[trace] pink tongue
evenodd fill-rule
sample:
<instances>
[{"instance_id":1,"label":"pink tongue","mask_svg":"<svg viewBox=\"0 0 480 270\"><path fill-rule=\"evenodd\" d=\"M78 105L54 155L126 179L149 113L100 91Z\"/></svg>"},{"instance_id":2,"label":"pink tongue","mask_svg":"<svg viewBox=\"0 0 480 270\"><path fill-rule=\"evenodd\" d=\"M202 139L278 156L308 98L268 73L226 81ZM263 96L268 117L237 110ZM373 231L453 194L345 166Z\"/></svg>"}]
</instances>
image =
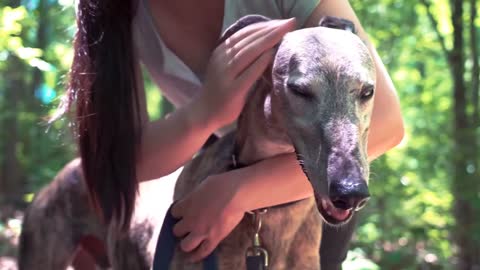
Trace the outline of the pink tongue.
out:
<instances>
[{"instance_id":1,"label":"pink tongue","mask_svg":"<svg viewBox=\"0 0 480 270\"><path fill-rule=\"evenodd\" d=\"M346 220L349 216L351 212L351 210L345 210L338 208L334 207L330 200L321 199L321 204L323 208L327 213L329 215L338 221L342 221Z\"/></svg>"},{"instance_id":2,"label":"pink tongue","mask_svg":"<svg viewBox=\"0 0 480 270\"><path fill-rule=\"evenodd\" d=\"M338 220L342 221L346 219L349 215L350 214L350 210L344 210L333 207L330 209L329 210L332 216L333 217Z\"/></svg>"}]
</instances>

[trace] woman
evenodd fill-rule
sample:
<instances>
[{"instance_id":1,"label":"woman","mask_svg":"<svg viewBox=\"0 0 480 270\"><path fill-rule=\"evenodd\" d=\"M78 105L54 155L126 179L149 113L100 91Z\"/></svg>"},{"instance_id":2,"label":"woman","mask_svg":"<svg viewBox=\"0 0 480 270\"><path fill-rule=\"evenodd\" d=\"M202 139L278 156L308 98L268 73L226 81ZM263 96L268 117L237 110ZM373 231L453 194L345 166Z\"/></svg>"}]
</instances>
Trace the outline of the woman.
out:
<instances>
[{"instance_id":1,"label":"woman","mask_svg":"<svg viewBox=\"0 0 480 270\"><path fill-rule=\"evenodd\" d=\"M74 105L76 112L75 125L78 136L83 169L92 198L106 222L115 221L125 229L132 214L138 182L165 176L185 164L201 147L212 133L220 135L229 130L242 109L246 93L273 58L273 48L286 33L298 27L316 26L322 16L328 15L346 18L354 22L361 38L367 42L367 37L347 0L264 0L212 0L206 1L184 0L80 0L78 8L78 31L75 42L75 54L71 72L68 105ZM198 260L210 253L215 247L238 223L246 211L288 202L312 196L312 191L293 154L285 154L248 167L209 177L193 192L173 208L173 214L181 219L174 228L174 233L181 238L181 249L191 253L192 260ZM399 143L403 136L403 125L395 89L375 49L367 43L377 68L377 88L368 146L369 159L374 159ZM167 98L178 107L168 118L152 122L147 121L144 90L139 73L139 59L144 64ZM353 224L346 231L325 231L326 245L322 250L322 269L337 269L344 258L352 231ZM217 44L222 31L241 16L253 13L261 14L278 20L246 27L221 44Z\"/></svg>"}]
</instances>

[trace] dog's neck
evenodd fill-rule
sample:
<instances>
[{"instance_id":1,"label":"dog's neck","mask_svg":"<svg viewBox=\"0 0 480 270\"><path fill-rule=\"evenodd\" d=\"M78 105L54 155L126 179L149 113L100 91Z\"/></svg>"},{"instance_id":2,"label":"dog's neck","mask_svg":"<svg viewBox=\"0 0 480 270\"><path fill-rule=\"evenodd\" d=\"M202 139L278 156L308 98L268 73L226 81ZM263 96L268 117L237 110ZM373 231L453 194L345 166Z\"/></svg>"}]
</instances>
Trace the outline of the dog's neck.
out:
<instances>
[{"instance_id":1,"label":"dog's neck","mask_svg":"<svg viewBox=\"0 0 480 270\"><path fill-rule=\"evenodd\" d=\"M249 165L264 159L281 154L294 152L294 149L287 135L286 131L282 125L278 114L274 112L280 108L274 108L271 101L272 95L272 90L271 83L265 80L260 80L250 94L238 121L238 126L236 136L236 147L237 161L243 165Z\"/></svg>"}]
</instances>

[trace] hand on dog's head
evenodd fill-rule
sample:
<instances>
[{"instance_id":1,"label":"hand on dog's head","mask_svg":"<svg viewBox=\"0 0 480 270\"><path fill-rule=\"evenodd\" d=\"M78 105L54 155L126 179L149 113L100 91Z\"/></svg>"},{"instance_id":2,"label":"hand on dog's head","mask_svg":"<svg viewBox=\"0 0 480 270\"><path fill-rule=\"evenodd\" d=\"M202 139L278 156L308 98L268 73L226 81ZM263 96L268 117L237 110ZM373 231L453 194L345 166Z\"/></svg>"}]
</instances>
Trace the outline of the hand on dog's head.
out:
<instances>
[{"instance_id":1,"label":"hand on dog's head","mask_svg":"<svg viewBox=\"0 0 480 270\"><path fill-rule=\"evenodd\" d=\"M260 15L248 15L241 18L226 30L222 35L219 41L219 44L223 43L227 39L235 33L240 30L249 25L257 23L264 22L271 20L270 18ZM332 16L325 16L320 19L319 24L320 27L324 27L344 30L349 31L353 33L356 33L355 29L355 25L350 21L346 19L341 18Z\"/></svg>"}]
</instances>

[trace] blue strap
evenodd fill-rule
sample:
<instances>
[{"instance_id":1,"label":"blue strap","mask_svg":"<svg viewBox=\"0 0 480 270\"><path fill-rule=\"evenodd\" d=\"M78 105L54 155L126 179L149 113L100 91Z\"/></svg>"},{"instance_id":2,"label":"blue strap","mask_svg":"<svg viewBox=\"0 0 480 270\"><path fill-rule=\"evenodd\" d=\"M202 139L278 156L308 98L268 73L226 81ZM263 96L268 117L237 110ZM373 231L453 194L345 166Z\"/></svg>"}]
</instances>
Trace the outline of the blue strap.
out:
<instances>
[{"instance_id":1,"label":"blue strap","mask_svg":"<svg viewBox=\"0 0 480 270\"><path fill-rule=\"evenodd\" d=\"M171 214L171 210L172 206L171 205L166 214L160 233L157 243L153 263L153 270L167 270L170 268L170 264L173 258L175 249L178 243L178 239L174 236L173 232L173 228L175 224L178 220ZM217 270L217 263L215 254L214 250L208 257L204 259L203 264L204 270Z\"/></svg>"}]
</instances>

